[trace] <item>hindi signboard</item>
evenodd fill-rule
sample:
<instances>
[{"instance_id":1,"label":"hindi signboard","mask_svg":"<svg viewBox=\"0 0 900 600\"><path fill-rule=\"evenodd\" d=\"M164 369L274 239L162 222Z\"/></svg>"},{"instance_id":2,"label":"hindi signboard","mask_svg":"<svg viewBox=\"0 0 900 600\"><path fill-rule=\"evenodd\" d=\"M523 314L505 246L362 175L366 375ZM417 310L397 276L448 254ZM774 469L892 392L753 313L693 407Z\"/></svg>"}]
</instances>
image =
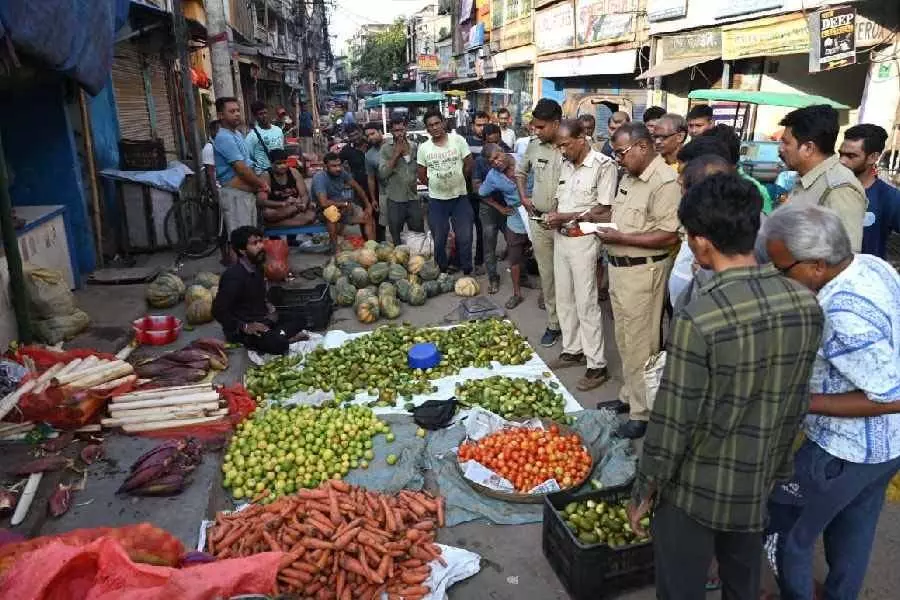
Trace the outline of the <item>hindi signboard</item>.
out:
<instances>
[{"instance_id":1,"label":"hindi signboard","mask_svg":"<svg viewBox=\"0 0 900 600\"><path fill-rule=\"evenodd\" d=\"M534 41L538 53L551 53L574 48L575 34L574 6L571 0L566 1L543 10L536 11L534 19Z\"/></svg>"}]
</instances>

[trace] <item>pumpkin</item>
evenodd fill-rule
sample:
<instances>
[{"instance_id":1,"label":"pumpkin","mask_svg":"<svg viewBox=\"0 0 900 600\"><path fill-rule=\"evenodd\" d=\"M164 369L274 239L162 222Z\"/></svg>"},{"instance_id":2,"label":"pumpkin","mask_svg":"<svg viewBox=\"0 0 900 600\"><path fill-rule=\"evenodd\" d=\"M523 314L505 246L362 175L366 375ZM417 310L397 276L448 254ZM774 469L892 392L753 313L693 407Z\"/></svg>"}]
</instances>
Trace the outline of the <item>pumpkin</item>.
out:
<instances>
[{"instance_id":1,"label":"pumpkin","mask_svg":"<svg viewBox=\"0 0 900 600\"><path fill-rule=\"evenodd\" d=\"M411 256L407 265L407 270L412 274L418 274L420 270L421 270L425 263L425 258L421 256L417 255L412 257Z\"/></svg>"},{"instance_id":2,"label":"pumpkin","mask_svg":"<svg viewBox=\"0 0 900 600\"><path fill-rule=\"evenodd\" d=\"M389 242L381 242L376 250L376 254L378 261L386 262L390 262L393 256L394 252L394 246Z\"/></svg>"},{"instance_id":3,"label":"pumpkin","mask_svg":"<svg viewBox=\"0 0 900 600\"><path fill-rule=\"evenodd\" d=\"M335 285L335 302L340 306L351 306L354 302L357 291L355 287L345 277L341 277Z\"/></svg>"},{"instance_id":4,"label":"pumpkin","mask_svg":"<svg viewBox=\"0 0 900 600\"><path fill-rule=\"evenodd\" d=\"M208 299L211 303L212 295L209 289L198 284L194 284L187 288L185 295L185 301L188 306L197 300Z\"/></svg>"},{"instance_id":5,"label":"pumpkin","mask_svg":"<svg viewBox=\"0 0 900 600\"><path fill-rule=\"evenodd\" d=\"M424 281L431 281L436 279L441 274L438 266L432 259L424 263L418 273L419 277Z\"/></svg>"},{"instance_id":6,"label":"pumpkin","mask_svg":"<svg viewBox=\"0 0 900 600\"><path fill-rule=\"evenodd\" d=\"M387 295L382 297L379 299L380 305L380 309L381 315L388 319L395 319L400 315L401 311L399 300L393 296Z\"/></svg>"},{"instance_id":7,"label":"pumpkin","mask_svg":"<svg viewBox=\"0 0 900 600\"><path fill-rule=\"evenodd\" d=\"M368 240L363 244L363 248L366 249L370 250L373 252L375 252L380 244L377 241L373 240Z\"/></svg>"},{"instance_id":8,"label":"pumpkin","mask_svg":"<svg viewBox=\"0 0 900 600\"><path fill-rule=\"evenodd\" d=\"M392 283L388 282L384 282L379 285L378 292L379 297L386 295L397 296L397 291L396 286Z\"/></svg>"},{"instance_id":9,"label":"pumpkin","mask_svg":"<svg viewBox=\"0 0 900 600\"><path fill-rule=\"evenodd\" d=\"M356 313L358 320L362 323L373 323L380 317L380 309L377 299L373 298L367 298L366 300L358 304L356 308Z\"/></svg>"},{"instance_id":10,"label":"pumpkin","mask_svg":"<svg viewBox=\"0 0 900 600\"><path fill-rule=\"evenodd\" d=\"M478 295L480 291L479 283L472 277L461 277L456 283L454 289L455 293L459 296L466 297L472 297Z\"/></svg>"},{"instance_id":11,"label":"pumpkin","mask_svg":"<svg viewBox=\"0 0 900 600\"><path fill-rule=\"evenodd\" d=\"M342 264L339 268L342 275L349 277L353 270L357 268L361 267L361 265L355 261L350 261Z\"/></svg>"},{"instance_id":12,"label":"pumpkin","mask_svg":"<svg viewBox=\"0 0 900 600\"><path fill-rule=\"evenodd\" d=\"M408 303L413 306L420 306L424 305L427 297L425 290L422 285L416 284L410 284Z\"/></svg>"},{"instance_id":13,"label":"pumpkin","mask_svg":"<svg viewBox=\"0 0 900 600\"><path fill-rule=\"evenodd\" d=\"M339 245L339 249L342 251L355 251L356 247L354 246L353 242L347 239L342 239Z\"/></svg>"},{"instance_id":14,"label":"pumpkin","mask_svg":"<svg viewBox=\"0 0 900 600\"><path fill-rule=\"evenodd\" d=\"M421 283L421 279L418 275L414 274L410 274L407 279L411 284L419 284Z\"/></svg>"},{"instance_id":15,"label":"pumpkin","mask_svg":"<svg viewBox=\"0 0 900 600\"><path fill-rule=\"evenodd\" d=\"M210 289L219 285L220 277L219 275L209 272L201 272L196 275L194 279L194 283Z\"/></svg>"},{"instance_id":16,"label":"pumpkin","mask_svg":"<svg viewBox=\"0 0 900 600\"><path fill-rule=\"evenodd\" d=\"M426 293L427 297L433 297L438 295L442 292L440 283L436 281L425 281L422 286Z\"/></svg>"},{"instance_id":17,"label":"pumpkin","mask_svg":"<svg viewBox=\"0 0 900 600\"><path fill-rule=\"evenodd\" d=\"M370 284L364 288L371 296L377 296L378 292L378 287Z\"/></svg>"},{"instance_id":18,"label":"pumpkin","mask_svg":"<svg viewBox=\"0 0 900 600\"><path fill-rule=\"evenodd\" d=\"M395 282L406 279L408 277L408 273L403 265L397 264L391 264L389 268L388 278L391 282Z\"/></svg>"},{"instance_id":19,"label":"pumpkin","mask_svg":"<svg viewBox=\"0 0 900 600\"><path fill-rule=\"evenodd\" d=\"M368 276L366 269L360 266L353 269L350 275L350 279L353 284L358 288L363 288L367 286L369 281Z\"/></svg>"},{"instance_id":20,"label":"pumpkin","mask_svg":"<svg viewBox=\"0 0 900 600\"><path fill-rule=\"evenodd\" d=\"M322 276L325 281L331 284L335 283L341 274L341 272L335 263L330 263L323 268Z\"/></svg>"},{"instance_id":21,"label":"pumpkin","mask_svg":"<svg viewBox=\"0 0 900 600\"><path fill-rule=\"evenodd\" d=\"M186 312L186 316L187 322L193 325L207 323L213 320L212 305L212 295L207 293L207 297L197 298L188 305Z\"/></svg>"},{"instance_id":22,"label":"pumpkin","mask_svg":"<svg viewBox=\"0 0 900 600\"><path fill-rule=\"evenodd\" d=\"M354 251L342 251L336 255L334 260L335 264L339 267L348 262L356 262L356 255Z\"/></svg>"},{"instance_id":23,"label":"pumpkin","mask_svg":"<svg viewBox=\"0 0 900 600\"><path fill-rule=\"evenodd\" d=\"M397 294L397 298L405 302L409 302L409 295L411 284L406 280L401 280L396 283Z\"/></svg>"},{"instance_id":24,"label":"pumpkin","mask_svg":"<svg viewBox=\"0 0 900 600\"><path fill-rule=\"evenodd\" d=\"M354 307L358 307L359 304L367 300L374 298L377 300L377 295L372 292L366 288L357 290L353 304Z\"/></svg>"},{"instance_id":25,"label":"pumpkin","mask_svg":"<svg viewBox=\"0 0 900 600\"><path fill-rule=\"evenodd\" d=\"M145 294L148 304L153 307L158 308L167 308L176 305L181 299L185 292L186 288L184 282L176 275L170 272L166 272L161 274L152 282L148 286Z\"/></svg>"},{"instance_id":26,"label":"pumpkin","mask_svg":"<svg viewBox=\"0 0 900 600\"><path fill-rule=\"evenodd\" d=\"M441 273L438 277L436 281L441 285L441 292L444 293L452 292L454 289L455 281L449 274L445 273Z\"/></svg>"},{"instance_id":27,"label":"pumpkin","mask_svg":"<svg viewBox=\"0 0 900 600\"><path fill-rule=\"evenodd\" d=\"M379 284L387 279L389 274L390 266L387 262L378 262L368 268L368 273L369 281L374 284Z\"/></svg>"},{"instance_id":28,"label":"pumpkin","mask_svg":"<svg viewBox=\"0 0 900 600\"><path fill-rule=\"evenodd\" d=\"M410 256L410 251L408 247L403 245L401 245L394 248L392 257L391 262L402 265L406 265L408 263Z\"/></svg>"},{"instance_id":29,"label":"pumpkin","mask_svg":"<svg viewBox=\"0 0 900 600\"><path fill-rule=\"evenodd\" d=\"M363 267L367 268L375 264L378 260L376 255L374 251L366 248L360 249L357 254L357 260Z\"/></svg>"}]
</instances>

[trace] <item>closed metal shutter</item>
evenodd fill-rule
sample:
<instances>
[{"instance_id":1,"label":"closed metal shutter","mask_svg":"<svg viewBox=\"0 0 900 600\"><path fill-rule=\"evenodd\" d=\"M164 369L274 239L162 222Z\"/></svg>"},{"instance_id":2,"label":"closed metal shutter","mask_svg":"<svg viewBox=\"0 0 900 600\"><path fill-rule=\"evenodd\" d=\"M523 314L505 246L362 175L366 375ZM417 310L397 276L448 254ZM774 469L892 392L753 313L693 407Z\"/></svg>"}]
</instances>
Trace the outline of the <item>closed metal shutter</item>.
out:
<instances>
[{"instance_id":1,"label":"closed metal shutter","mask_svg":"<svg viewBox=\"0 0 900 600\"><path fill-rule=\"evenodd\" d=\"M116 44L112 68L112 77L121 137L125 139L138 140L147 140L152 138L151 127L145 93L142 71L142 61L141 54L131 44Z\"/></svg>"},{"instance_id":2,"label":"closed metal shutter","mask_svg":"<svg viewBox=\"0 0 900 600\"><path fill-rule=\"evenodd\" d=\"M168 91L166 67L162 59L157 56L148 56L147 59L153 99L157 136L163 140L166 152L172 158L176 158L178 154L178 146L175 140L174 118L172 112L172 106Z\"/></svg>"}]
</instances>

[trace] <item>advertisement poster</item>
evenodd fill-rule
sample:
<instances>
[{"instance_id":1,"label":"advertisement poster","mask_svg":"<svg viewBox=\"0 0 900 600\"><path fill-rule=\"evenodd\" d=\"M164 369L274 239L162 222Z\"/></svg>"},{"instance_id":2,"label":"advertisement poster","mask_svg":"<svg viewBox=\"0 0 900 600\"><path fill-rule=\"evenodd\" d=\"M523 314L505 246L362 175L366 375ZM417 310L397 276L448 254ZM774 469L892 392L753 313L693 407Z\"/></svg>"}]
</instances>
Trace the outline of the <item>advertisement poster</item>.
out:
<instances>
[{"instance_id":1,"label":"advertisement poster","mask_svg":"<svg viewBox=\"0 0 900 600\"><path fill-rule=\"evenodd\" d=\"M809 30L806 18L801 14L778 17L773 17L722 27L722 60L733 60L762 56L771 56L804 53L809 52Z\"/></svg>"},{"instance_id":2,"label":"advertisement poster","mask_svg":"<svg viewBox=\"0 0 900 600\"><path fill-rule=\"evenodd\" d=\"M576 39L579 46L599 45L634 40L638 9L637 0L576 0Z\"/></svg>"},{"instance_id":3,"label":"advertisement poster","mask_svg":"<svg viewBox=\"0 0 900 600\"><path fill-rule=\"evenodd\" d=\"M821 10L810 15L809 20L810 42L809 69L812 73L834 69L856 63L856 11L854 7L845 6L831 9Z\"/></svg>"},{"instance_id":4,"label":"advertisement poster","mask_svg":"<svg viewBox=\"0 0 900 600\"><path fill-rule=\"evenodd\" d=\"M567 1L543 10L536 11L534 26L534 40L538 53L550 53L569 49L574 47L575 33L574 6L572 1Z\"/></svg>"}]
</instances>

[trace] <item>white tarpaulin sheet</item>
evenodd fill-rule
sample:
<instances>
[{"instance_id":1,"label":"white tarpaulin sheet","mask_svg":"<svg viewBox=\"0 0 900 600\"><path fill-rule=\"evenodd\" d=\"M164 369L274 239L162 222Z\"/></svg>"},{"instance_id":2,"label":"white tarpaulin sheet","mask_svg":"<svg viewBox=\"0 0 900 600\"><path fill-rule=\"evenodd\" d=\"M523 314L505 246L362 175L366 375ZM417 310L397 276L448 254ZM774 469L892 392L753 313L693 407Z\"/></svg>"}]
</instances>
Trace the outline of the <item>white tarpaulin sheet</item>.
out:
<instances>
[{"instance_id":1,"label":"white tarpaulin sheet","mask_svg":"<svg viewBox=\"0 0 900 600\"><path fill-rule=\"evenodd\" d=\"M437 386L437 392L415 395L408 401L417 406L428 400L445 400L455 396L456 384L467 380L488 378L496 375L514 378L523 378L533 381L542 380L546 383L555 382L558 386L555 390L561 394L565 402L564 412L568 414L583 410L583 408L535 351L532 358L523 365L503 365L494 361L491 368L466 367L454 375L432 380L432 386ZM328 349L336 348L353 339L373 333L371 331L354 333L349 333L339 330L331 330L326 333L324 337L292 345L291 352L308 353L320 344ZM288 404L300 404L319 405L334 398L334 394L330 392L317 391L312 393L300 392L281 403ZM375 414L408 414L404 407L406 401L398 400L394 407L373 407ZM378 400L377 396L369 395L365 390L356 394L353 404L362 404ZM466 411L461 411L457 418L464 415ZM458 325L450 325L442 328L456 327ZM544 373L549 373L551 377L544 377ZM256 358L251 355L251 360L257 362Z\"/></svg>"}]
</instances>

